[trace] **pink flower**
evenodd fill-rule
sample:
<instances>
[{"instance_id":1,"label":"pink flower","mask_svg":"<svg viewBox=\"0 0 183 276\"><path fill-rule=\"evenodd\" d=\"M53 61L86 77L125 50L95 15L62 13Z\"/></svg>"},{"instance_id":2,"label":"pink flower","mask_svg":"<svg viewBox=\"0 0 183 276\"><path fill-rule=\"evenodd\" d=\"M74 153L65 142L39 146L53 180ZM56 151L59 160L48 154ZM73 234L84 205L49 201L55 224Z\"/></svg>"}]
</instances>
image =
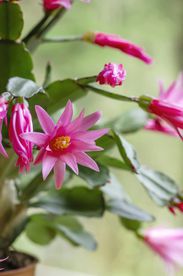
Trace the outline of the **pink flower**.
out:
<instances>
[{"instance_id":1,"label":"pink flower","mask_svg":"<svg viewBox=\"0 0 183 276\"><path fill-rule=\"evenodd\" d=\"M166 90L165 91L161 83L160 88L160 93L159 98L152 101L149 107L149 111L154 114L158 116L159 117L149 121L145 128L150 130L157 131L170 135L174 136L178 136L178 132L180 136L180 134L178 130L183 128L183 116L182 118L183 112L183 74L180 74L180 75L176 81L172 83L170 87Z\"/></svg>"},{"instance_id":2,"label":"pink flower","mask_svg":"<svg viewBox=\"0 0 183 276\"><path fill-rule=\"evenodd\" d=\"M24 103L17 103L13 106L12 111L9 127L9 137L12 144L14 150L18 156L18 161L17 159L16 167L17 165L22 173L24 170L29 171L30 167L30 162L32 162L33 158L32 151L33 147L32 143L21 138L20 135L22 133L33 132L32 119L29 109Z\"/></svg>"},{"instance_id":3,"label":"pink flower","mask_svg":"<svg viewBox=\"0 0 183 276\"><path fill-rule=\"evenodd\" d=\"M7 116L8 104L6 100L3 96L0 96L0 152L3 156L7 158L8 156L2 144L2 131L3 121L5 120L6 125L7 123Z\"/></svg>"},{"instance_id":4,"label":"pink flower","mask_svg":"<svg viewBox=\"0 0 183 276\"><path fill-rule=\"evenodd\" d=\"M43 0L44 9L47 11L56 10L54 9L63 8L68 9L70 8L72 3L71 4L71 0Z\"/></svg>"},{"instance_id":5,"label":"pink flower","mask_svg":"<svg viewBox=\"0 0 183 276\"><path fill-rule=\"evenodd\" d=\"M160 118L157 118L153 119L149 119L146 125L145 124L145 129L147 130L154 131L166 134L172 136L178 136L177 131L174 129L167 123Z\"/></svg>"},{"instance_id":6,"label":"pink flower","mask_svg":"<svg viewBox=\"0 0 183 276\"><path fill-rule=\"evenodd\" d=\"M43 4L45 11L50 11L61 8L70 9L72 5L72 1L70 0L43 0ZM89 2L91 1L89 0L82 0L82 2L90 3Z\"/></svg>"},{"instance_id":7,"label":"pink flower","mask_svg":"<svg viewBox=\"0 0 183 276\"><path fill-rule=\"evenodd\" d=\"M157 228L153 228L155 229L150 229L146 230L143 236L144 236L144 240L149 247L162 258L166 265L167 271L170 275L174 275L175 269L178 266L183 266L183 229L175 229Z\"/></svg>"},{"instance_id":8,"label":"pink flower","mask_svg":"<svg viewBox=\"0 0 183 276\"><path fill-rule=\"evenodd\" d=\"M113 48L118 49L123 52L127 54L135 57L143 61L148 64L152 63L152 58L145 53L143 49L136 45L124 39L119 36L114 34L98 33L99 32L94 33L90 32L92 33L87 33L83 36L83 40L84 40L88 42L96 44L102 47L108 46L109 47Z\"/></svg>"},{"instance_id":9,"label":"pink flower","mask_svg":"<svg viewBox=\"0 0 183 276\"><path fill-rule=\"evenodd\" d=\"M97 82L99 82L99 84L104 85L102 84L107 84L113 87L117 86L118 85L122 85L122 84L126 77L126 70L124 69L122 64L118 64L110 63L109 64L105 64L104 68L99 74L97 77Z\"/></svg>"},{"instance_id":10,"label":"pink flower","mask_svg":"<svg viewBox=\"0 0 183 276\"><path fill-rule=\"evenodd\" d=\"M93 130L89 131L87 130L98 121L100 117L100 113L96 112L84 118L84 112L83 110L76 119L72 121L73 111L72 103L69 101L67 104L65 109L56 125L44 109L39 106L36 106L36 111L39 121L44 133L33 132L21 134L24 139L37 145L41 149L35 161L35 164L42 162L42 169L43 179L45 180L54 167L55 183L57 189L61 188L62 183L64 179L65 170L67 165L77 174L79 173L78 168L78 164L88 167L96 171L99 171L98 166L92 158L86 154L86 152L103 150L95 144L95 140L107 133L109 129Z\"/></svg>"}]
</instances>

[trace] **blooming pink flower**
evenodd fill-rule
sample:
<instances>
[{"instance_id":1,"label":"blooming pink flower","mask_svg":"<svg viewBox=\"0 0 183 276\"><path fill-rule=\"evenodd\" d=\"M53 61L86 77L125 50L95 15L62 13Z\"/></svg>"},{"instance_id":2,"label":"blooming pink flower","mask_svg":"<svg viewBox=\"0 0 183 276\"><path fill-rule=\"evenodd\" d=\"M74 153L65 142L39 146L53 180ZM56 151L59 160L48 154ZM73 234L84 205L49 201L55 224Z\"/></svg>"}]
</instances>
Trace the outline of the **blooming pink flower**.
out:
<instances>
[{"instance_id":1,"label":"blooming pink flower","mask_svg":"<svg viewBox=\"0 0 183 276\"><path fill-rule=\"evenodd\" d=\"M122 64L118 64L110 63L109 64L105 64L104 68L99 74L97 77L97 82L99 82L99 84L104 85L102 84L107 84L113 87L117 86L118 85L122 85L122 84L126 77L126 70L124 69Z\"/></svg>"},{"instance_id":2,"label":"blooming pink flower","mask_svg":"<svg viewBox=\"0 0 183 276\"><path fill-rule=\"evenodd\" d=\"M183 74L180 74L180 75L176 81L172 83L170 87L166 90L165 91L161 83L160 88L160 92L159 99L156 99L152 101L149 107L149 111L158 116L160 117L148 121L147 126L146 124L145 129L162 132L163 133L174 136L178 136L177 131L178 128L182 129L183 127L183 116L182 118L183 110Z\"/></svg>"},{"instance_id":3,"label":"blooming pink flower","mask_svg":"<svg viewBox=\"0 0 183 276\"><path fill-rule=\"evenodd\" d=\"M8 156L2 144L2 129L3 121L5 120L6 125L7 123L7 114L8 104L6 100L3 96L0 96L0 152L4 157L8 157Z\"/></svg>"},{"instance_id":4,"label":"blooming pink flower","mask_svg":"<svg viewBox=\"0 0 183 276\"><path fill-rule=\"evenodd\" d=\"M136 45L131 42L128 41L115 34L99 33L98 32L94 33L90 32L92 33L87 33L83 36L83 40L96 44L102 47L108 46L109 47L113 48L118 49L123 52L127 54L135 57L143 61L148 64L152 63L152 58L145 53L143 49Z\"/></svg>"},{"instance_id":5,"label":"blooming pink flower","mask_svg":"<svg viewBox=\"0 0 183 276\"><path fill-rule=\"evenodd\" d=\"M32 132L33 130L32 122L32 118L29 110L25 103L17 103L13 106L12 111L9 127L9 137L12 144L14 150L18 156L18 160L17 161L16 166L18 166L20 170L20 172L23 172L23 170L29 171L30 167L30 162L32 162L33 158L32 151L33 147L32 143L21 138L20 135L22 133Z\"/></svg>"},{"instance_id":6,"label":"blooming pink flower","mask_svg":"<svg viewBox=\"0 0 183 276\"><path fill-rule=\"evenodd\" d=\"M72 121L73 111L72 103L69 101L65 109L56 125L44 109L39 106L36 106L36 111L39 121L44 133L33 132L27 133L23 133L21 137L37 145L41 149L35 161L35 164L42 162L42 169L43 179L45 180L54 167L55 183L57 189L61 188L62 183L64 179L65 170L67 165L78 175L78 164L88 167L96 171L100 171L94 160L86 154L86 152L103 150L95 144L95 140L107 133L108 129L94 130L89 131L87 130L98 121L100 117L100 113L96 112L84 118L84 112L83 110L76 119Z\"/></svg>"},{"instance_id":7,"label":"blooming pink flower","mask_svg":"<svg viewBox=\"0 0 183 276\"><path fill-rule=\"evenodd\" d=\"M144 232L144 240L149 247L162 258L166 265L167 271L170 275L174 275L175 269L178 266L183 266L183 229L176 229L156 228L152 228L154 229L149 229Z\"/></svg>"}]
</instances>

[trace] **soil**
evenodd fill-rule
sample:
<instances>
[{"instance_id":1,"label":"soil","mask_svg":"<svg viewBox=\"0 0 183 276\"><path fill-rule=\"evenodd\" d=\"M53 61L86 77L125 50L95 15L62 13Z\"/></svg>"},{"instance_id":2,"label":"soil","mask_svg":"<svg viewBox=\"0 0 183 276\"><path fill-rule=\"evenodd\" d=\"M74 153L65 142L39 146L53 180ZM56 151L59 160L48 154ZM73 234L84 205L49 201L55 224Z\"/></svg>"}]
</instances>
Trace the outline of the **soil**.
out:
<instances>
[{"instance_id":1,"label":"soil","mask_svg":"<svg viewBox=\"0 0 183 276\"><path fill-rule=\"evenodd\" d=\"M3 268L3 270L0 270L0 273L3 272L14 270L22 268L24 268L35 263L37 263L37 259L34 257L27 255L28 254L12 251L11 251L8 253L8 257L4 262L0 263L0 269ZM3 259L7 257L7 256L2 256Z\"/></svg>"}]
</instances>

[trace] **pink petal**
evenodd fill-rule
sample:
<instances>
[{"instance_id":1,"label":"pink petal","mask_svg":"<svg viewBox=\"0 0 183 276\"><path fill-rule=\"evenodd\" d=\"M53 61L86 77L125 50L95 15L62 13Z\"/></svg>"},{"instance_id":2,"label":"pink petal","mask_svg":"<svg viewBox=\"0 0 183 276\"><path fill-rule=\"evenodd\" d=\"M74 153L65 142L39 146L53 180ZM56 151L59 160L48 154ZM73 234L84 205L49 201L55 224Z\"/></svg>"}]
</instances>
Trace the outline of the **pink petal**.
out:
<instances>
[{"instance_id":1,"label":"pink petal","mask_svg":"<svg viewBox=\"0 0 183 276\"><path fill-rule=\"evenodd\" d=\"M45 133L50 134L54 131L55 125L52 119L44 109L40 106L36 105L35 108L38 119L40 124L42 128Z\"/></svg>"},{"instance_id":2,"label":"pink petal","mask_svg":"<svg viewBox=\"0 0 183 276\"><path fill-rule=\"evenodd\" d=\"M62 161L66 163L78 176L79 170L78 172L78 167L75 156L73 154L69 153L68 153L66 154L65 154L60 157Z\"/></svg>"},{"instance_id":3,"label":"pink petal","mask_svg":"<svg viewBox=\"0 0 183 276\"><path fill-rule=\"evenodd\" d=\"M65 163L61 162L63 161L58 160L55 165L54 168L55 181L55 185L56 189L60 189L62 186L62 184L64 180L65 171L66 167Z\"/></svg>"},{"instance_id":4,"label":"pink petal","mask_svg":"<svg viewBox=\"0 0 183 276\"><path fill-rule=\"evenodd\" d=\"M57 158L48 153L47 152L44 156L43 160L42 161L42 169L43 179L45 180L53 168L57 160Z\"/></svg>"},{"instance_id":5,"label":"pink petal","mask_svg":"<svg viewBox=\"0 0 183 276\"><path fill-rule=\"evenodd\" d=\"M109 129L101 129L99 130L93 130L85 132L75 134L75 138L81 140L86 141L84 142L93 141L108 133L109 131Z\"/></svg>"},{"instance_id":6,"label":"pink petal","mask_svg":"<svg viewBox=\"0 0 183 276\"><path fill-rule=\"evenodd\" d=\"M73 107L71 101L69 100L66 106L64 111L59 119L57 124L58 126L63 125L65 126L66 125L70 123L72 119L73 113Z\"/></svg>"},{"instance_id":7,"label":"pink petal","mask_svg":"<svg viewBox=\"0 0 183 276\"><path fill-rule=\"evenodd\" d=\"M95 151L99 151L103 150L103 148L95 145L93 142L93 144L89 143L86 143L82 141L76 140L74 141L73 139L72 144L72 151L74 152L87 151L85 152Z\"/></svg>"},{"instance_id":8,"label":"pink petal","mask_svg":"<svg viewBox=\"0 0 183 276\"><path fill-rule=\"evenodd\" d=\"M24 133L20 134L20 137L37 145L40 147L41 147L48 141L49 135L42 133L34 132L30 132L28 133Z\"/></svg>"},{"instance_id":9,"label":"pink petal","mask_svg":"<svg viewBox=\"0 0 183 276\"><path fill-rule=\"evenodd\" d=\"M96 162L89 156L86 153L82 152L78 152L75 154L76 158L78 164L79 162L79 164L92 169L98 172L99 172L99 168Z\"/></svg>"},{"instance_id":10,"label":"pink petal","mask_svg":"<svg viewBox=\"0 0 183 276\"><path fill-rule=\"evenodd\" d=\"M45 148L44 148L40 149L40 150L34 162L35 166L36 165L38 164L41 163L43 158L46 153Z\"/></svg>"},{"instance_id":11,"label":"pink petal","mask_svg":"<svg viewBox=\"0 0 183 276\"><path fill-rule=\"evenodd\" d=\"M87 116L83 119L82 126L81 124L80 130L86 130L93 126L100 118L101 117L101 113L100 112L97 112L93 113L91 115Z\"/></svg>"},{"instance_id":12,"label":"pink petal","mask_svg":"<svg viewBox=\"0 0 183 276\"><path fill-rule=\"evenodd\" d=\"M82 110L77 118L70 123L67 127L67 132L72 133L70 132L74 132L78 130L83 121L84 115L84 110Z\"/></svg>"}]
</instances>

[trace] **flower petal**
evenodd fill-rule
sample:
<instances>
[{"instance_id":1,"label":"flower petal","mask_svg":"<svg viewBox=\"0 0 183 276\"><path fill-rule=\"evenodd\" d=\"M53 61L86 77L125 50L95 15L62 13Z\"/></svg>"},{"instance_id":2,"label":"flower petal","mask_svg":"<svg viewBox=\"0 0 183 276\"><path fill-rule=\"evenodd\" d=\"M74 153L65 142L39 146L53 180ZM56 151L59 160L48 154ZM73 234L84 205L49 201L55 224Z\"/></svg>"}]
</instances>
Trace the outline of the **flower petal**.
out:
<instances>
[{"instance_id":1,"label":"flower petal","mask_svg":"<svg viewBox=\"0 0 183 276\"><path fill-rule=\"evenodd\" d=\"M48 135L44 133L34 132L30 132L28 133L24 133L20 134L20 137L37 145L41 147L48 141L49 135Z\"/></svg>"},{"instance_id":2,"label":"flower petal","mask_svg":"<svg viewBox=\"0 0 183 276\"><path fill-rule=\"evenodd\" d=\"M66 167L65 163L59 160L58 160L55 165L54 168L55 181L55 185L56 189L60 189L62 186L62 184L64 180L65 171Z\"/></svg>"},{"instance_id":3,"label":"flower petal","mask_svg":"<svg viewBox=\"0 0 183 276\"><path fill-rule=\"evenodd\" d=\"M75 134L75 138L79 140L82 140L86 142L90 142L95 140L108 133L109 131L109 129L101 129L97 130L93 130L85 132L77 133Z\"/></svg>"},{"instance_id":4,"label":"flower petal","mask_svg":"<svg viewBox=\"0 0 183 276\"><path fill-rule=\"evenodd\" d=\"M65 154L61 156L60 155L60 159L64 162L78 175L79 172L78 167L75 156L71 153L66 153L68 154Z\"/></svg>"},{"instance_id":5,"label":"flower petal","mask_svg":"<svg viewBox=\"0 0 183 276\"><path fill-rule=\"evenodd\" d=\"M92 114L87 116L83 119L82 124L80 128L80 130L86 130L93 126L100 118L101 117L101 113L99 112L94 112L96 113L92 113Z\"/></svg>"},{"instance_id":6,"label":"flower petal","mask_svg":"<svg viewBox=\"0 0 183 276\"><path fill-rule=\"evenodd\" d=\"M57 160L58 159L54 156L48 153L47 152L44 156L43 160L42 161L42 169L43 179L45 180L53 168Z\"/></svg>"},{"instance_id":7,"label":"flower petal","mask_svg":"<svg viewBox=\"0 0 183 276\"><path fill-rule=\"evenodd\" d=\"M99 168L96 162L89 156L86 153L82 152L77 152L75 155L77 163L86 167L91 168L91 169L96 171L99 172Z\"/></svg>"},{"instance_id":8,"label":"flower petal","mask_svg":"<svg viewBox=\"0 0 183 276\"><path fill-rule=\"evenodd\" d=\"M59 126L62 125L66 125L70 123L72 119L73 113L73 109L72 102L69 100L67 103L66 107L58 121L57 125Z\"/></svg>"},{"instance_id":9,"label":"flower petal","mask_svg":"<svg viewBox=\"0 0 183 276\"><path fill-rule=\"evenodd\" d=\"M52 119L44 109L40 106L36 105L35 108L38 119L40 124L42 128L45 133L50 134L54 131L55 125Z\"/></svg>"}]
</instances>

